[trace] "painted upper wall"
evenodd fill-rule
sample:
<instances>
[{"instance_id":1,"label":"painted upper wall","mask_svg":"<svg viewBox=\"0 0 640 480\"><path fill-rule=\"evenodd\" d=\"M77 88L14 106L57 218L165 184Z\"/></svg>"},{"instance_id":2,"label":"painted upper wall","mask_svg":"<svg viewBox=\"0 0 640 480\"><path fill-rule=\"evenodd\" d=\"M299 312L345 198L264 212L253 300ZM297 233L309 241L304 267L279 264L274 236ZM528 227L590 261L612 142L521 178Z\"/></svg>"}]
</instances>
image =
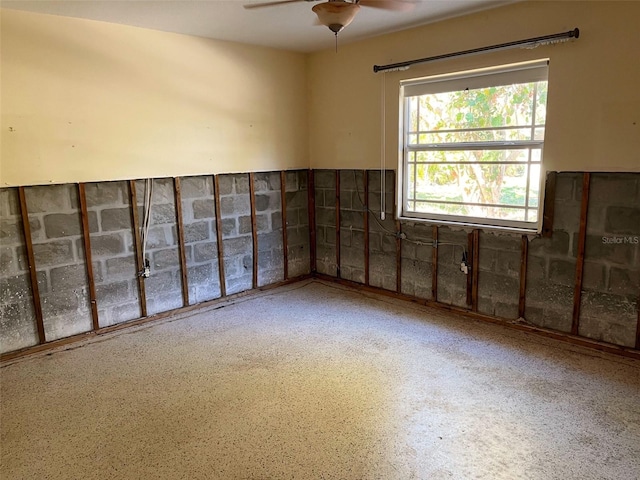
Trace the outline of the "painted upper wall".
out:
<instances>
[{"instance_id":1,"label":"painted upper wall","mask_svg":"<svg viewBox=\"0 0 640 480\"><path fill-rule=\"evenodd\" d=\"M640 171L640 62L638 56L640 49L640 2L534 2L519 3L339 47L339 52L325 51L311 55L309 62L309 95L310 159L312 168L377 168L381 163L381 114L382 83L385 76L386 142L386 166L394 169L398 160L398 116L399 80L543 58L550 58L547 121L544 161L546 170L581 171ZM532 50L517 49L417 65L404 72L373 74L373 64L387 64L572 30L580 27L581 36L576 42L538 47Z\"/></svg>"},{"instance_id":2,"label":"painted upper wall","mask_svg":"<svg viewBox=\"0 0 640 480\"><path fill-rule=\"evenodd\" d=\"M87 20L14 11L1 9L1 130L0 186L38 184L300 168L308 168L306 57L300 54Z\"/></svg>"}]
</instances>

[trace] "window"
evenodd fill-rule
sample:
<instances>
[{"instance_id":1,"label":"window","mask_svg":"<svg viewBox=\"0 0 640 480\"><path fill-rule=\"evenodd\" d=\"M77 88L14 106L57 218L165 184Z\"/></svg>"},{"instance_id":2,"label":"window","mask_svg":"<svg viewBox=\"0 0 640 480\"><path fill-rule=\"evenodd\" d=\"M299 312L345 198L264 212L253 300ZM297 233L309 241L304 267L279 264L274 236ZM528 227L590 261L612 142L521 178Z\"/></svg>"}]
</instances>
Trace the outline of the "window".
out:
<instances>
[{"instance_id":1,"label":"window","mask_svg":"<svg viewBox=\"0 0 640 480\"><path fill-rule=\"evenodd\" d=\"M540 196L547 95L547 60L543 60L455 74L402 81L401 86L403 129L403 149L399 190L402 194L400 216L405 218L522 229L538 232L541 221Z\"/></svg>"}]
</instances>

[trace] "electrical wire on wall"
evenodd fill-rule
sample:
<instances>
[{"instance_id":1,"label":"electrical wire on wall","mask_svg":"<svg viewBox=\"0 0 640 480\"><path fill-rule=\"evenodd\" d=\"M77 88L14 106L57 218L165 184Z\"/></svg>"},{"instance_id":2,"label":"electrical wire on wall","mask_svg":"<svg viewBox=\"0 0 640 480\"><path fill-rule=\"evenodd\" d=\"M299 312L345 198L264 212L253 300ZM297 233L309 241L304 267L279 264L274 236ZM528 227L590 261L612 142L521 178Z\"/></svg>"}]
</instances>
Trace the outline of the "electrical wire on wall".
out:
<instances>
[{"instance_id":1,"label":"electrical wire on wall","mask_svg":"<svg viewBox=\"0 0 640 480\"><path fill-rule=\"evenodd\" d=\"M153 179L150 178L145 180L145 192L143 208L143 221L141 229L142 256L144 263L144 269L138 274L145 278L150 277L150 263L146 255L146 250L151 220L151 212L153 189Z\"/></svg>"}]
</instances>

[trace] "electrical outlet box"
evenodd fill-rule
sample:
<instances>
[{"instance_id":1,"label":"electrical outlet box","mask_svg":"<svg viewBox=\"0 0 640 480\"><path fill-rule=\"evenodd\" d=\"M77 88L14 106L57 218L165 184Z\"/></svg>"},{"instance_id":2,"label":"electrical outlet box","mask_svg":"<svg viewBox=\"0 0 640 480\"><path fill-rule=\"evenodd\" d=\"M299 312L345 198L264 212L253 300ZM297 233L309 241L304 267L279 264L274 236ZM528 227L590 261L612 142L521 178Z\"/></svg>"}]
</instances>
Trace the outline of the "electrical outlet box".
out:
<instances>
[{"instance_id":1,"label":"electrical outlet box","mask_svg":"<svg viewBox=\"0 0 640 480\"><path fill-rule=\"evenodd\" d=\"M460 270L466 275L468 275L469 271L469 268L466 262L462 262L461 265Z\"/></svg>"}]
</instances>

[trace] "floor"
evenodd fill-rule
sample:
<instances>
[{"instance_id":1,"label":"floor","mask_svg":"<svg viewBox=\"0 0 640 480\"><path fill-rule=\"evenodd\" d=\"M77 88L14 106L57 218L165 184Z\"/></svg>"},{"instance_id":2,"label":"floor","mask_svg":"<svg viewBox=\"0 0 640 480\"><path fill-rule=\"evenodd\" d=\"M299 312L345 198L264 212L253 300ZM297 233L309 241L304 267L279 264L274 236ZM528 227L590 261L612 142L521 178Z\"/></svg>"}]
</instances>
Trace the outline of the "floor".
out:
<instances>
[{"instance_id":1,"label":"floor","mask_svg":"<svg viewBox=\"0 0 640 480\"><path fill-rule=\"evenodd\" d=\"M19 360L1 367L1 479L451 479L640 479L640 362L599 353L535 336L319 281L308 281L227 302L193 313L118 332L62 350Z\"/></svg>"}]
</instances>

